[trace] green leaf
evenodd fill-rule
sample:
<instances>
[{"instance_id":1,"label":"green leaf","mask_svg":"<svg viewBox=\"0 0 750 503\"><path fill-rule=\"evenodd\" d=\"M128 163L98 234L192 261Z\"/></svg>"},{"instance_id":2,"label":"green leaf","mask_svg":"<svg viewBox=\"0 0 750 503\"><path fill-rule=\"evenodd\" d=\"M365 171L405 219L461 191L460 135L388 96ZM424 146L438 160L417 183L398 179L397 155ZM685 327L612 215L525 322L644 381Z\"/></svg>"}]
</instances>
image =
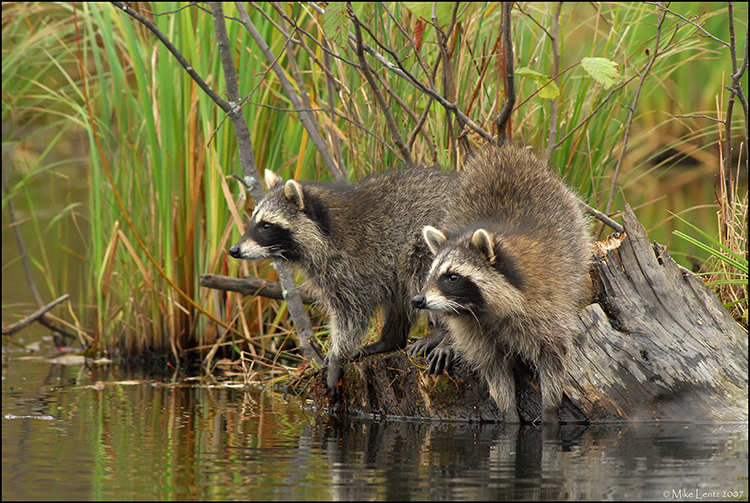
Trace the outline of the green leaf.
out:
<instances>
[{"instance_id":1,"label":"green leaf","mask_svg":"<svg viewBox=\"0 0 750 503\"><path fill-rule=\"evenodd\" d=\"M422 17L429 23L432 19L432 10L433 2L403 2L403 5L416 17ZM436 2L435 9L435 14L439 24L442 28L448 26L451 20L453 8L455 4L452 2Z\"/></svg>"},{"instance_id":2,"label":"green leaf","mask_svg":"<svg viewBox=\"0 0 750 503\"><path fill-rule=\"evenodd\" d=\"M555 82L548 78L547 76L526 67L524 67L515 71L515 75L533 79L537 85L538 90L540 88L539 96L547 99L554 99L558 97L560 93L558 87Z\"/></svg>"},{"instance_id":3,"label":"green leaf","mask_svg":"<svg viewBox=\"0 0 750 503\"><path fill-rule=\"evenodd\" d=\"M346 16L347 11L346 2L331 2L325 12L323 18L323 30L328 40L341 48L345 49L348 35L348 20Z\"/></svg>"},{"instance_id":4,"label":"green leaf","mask_svg":"<svg viewBox=\"0 0 750 503\"><path fill-rule=\"evenodd\" d=\"M605 89L609 89L613 84L619 75L616 63L606 58L590 58L586 57L581 60L581 64L586 72L595 80L599 83L603 85Z\"/></svg>"}]
</instances>

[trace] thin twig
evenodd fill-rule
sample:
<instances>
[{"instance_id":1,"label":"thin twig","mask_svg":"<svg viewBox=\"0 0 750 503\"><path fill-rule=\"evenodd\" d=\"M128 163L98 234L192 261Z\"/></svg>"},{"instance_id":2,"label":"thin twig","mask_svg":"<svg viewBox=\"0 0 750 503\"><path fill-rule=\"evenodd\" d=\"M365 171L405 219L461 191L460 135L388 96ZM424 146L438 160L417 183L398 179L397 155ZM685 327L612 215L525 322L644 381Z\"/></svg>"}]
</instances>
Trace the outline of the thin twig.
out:
<instances>
[{"instance_id":1,"label":"thin twig","mask_svg":"<svg viewBox=\"0 0 750 503\"><path fill-rule=\"evenodd\" d=\"M683 20L696 28L700 31L707 37L728 47L731 45L728 43L714 36L707 31L701 26L696 23L673 11L672 11L667 7L660 3L652 2L643 2L657 7L666 14L667 12Z\"/></svg>"},{"instance_id":2,"label":"thin twig","mask_svg":"<svg viewBox=\"0 0 750 503\"><path fill-rule=\"evenodd\" d=\"M304 108L297 94L273 54L270 48L252 22L242 2L235 2L243 24L273 69L285 93L295 109L300 110ZM309 114L303 112L298 114L299 119L317 150L327 168L337 182L346 183L347 179L346 174L341 171L331 156L326 144L319 135L317 122L310 119Z\"/></svg>"},{"instance_id":3,"label":"thin twig","mask_svg":"<svg viewBox=\"0 0 750 503\"><path fill-rule=\"evenodd\" d=\"M452 62L448 53L447 40L447 36L444 34L436 16L436 3L432 3L432 21L438 41L439 54L443 69L443 90L446 100L450 102L454 102L456 98L455 79ZM447 124L446 131L448 138L450 153L450 163L455 166L458 164L458 148L456 139L454 133L454 126L451 113L446 108L446 120ZM455 2L452 12L451 24L449 30L452 30L455 23L459 2ZM458 126L462 130L463 128L459 116L456 117L459 122Z\"/></svg>"},{"instance_id":4,"label":"thin twig","mask_svg":"<svg viewBox=\"0 0 750 503\"><path fill-rule=\"evenodd\" d=\"M323 52L334 58L339 60L353 67L359 68L359 66L356 62L346 59L332 50L325 44L318 40L300 26L292 19L288 17L284 12L279 12L280 15L289 22L295 26L295 30L305 35L311 41L319 46ZM307 52L320 68L324 68L324 66L309 48L305 48ZM306 46L301 39L292 38L291 41L296 44ZM325 11L320 11L317 5L312 4L316 11L320 12L322 16ZM256 6L255 2L251 2L251 5ZM273 22L269 17L266 18ZM274 21L274 26L276 25Z\"/></svg>"},{"instance_id":5,"label":"thin twig","mask_svg":"<svg viewBox=\"0 0 750 503\"><path fill-rule=\"evenodd\" d=\"M390 107L379 89L365 57L363 47L362 32L359 20L353 11L350 2L347 2L348 9L354 22L356 46L355 44L355 50L361 66L361 70L384 115L386 124L391 134L391 136L404 161L408 163L412 163L411 153L403 139L394 118Z\"/></svg>"},{"instance_id":6,"label":"thin twig","mask_svg":"<svg viewBox=\"0 0 750 503\"><path fill-rule=\"evenodd\" d=\"M428 70L414 42L413 37L409 35L391 12L386 3L384 2L382 6L394 24L401 32L404 37L409 43L411 45L412 51L415 56L417 61L431 85L434 89L434 78Z\"/></svg>"},{"instance_id":7,"label":"thin twig","mask_svg":"<svg viewBox=\"0 0 750 503\"><path fill-rule=\"evenodd\" d=\"M550 37L553 55L553 74L556 75L560 72L560 56L558 40L559 34L559 24L562 6L562 2L555 2L551 32L548 33ZM557 131L558 97L550 101L550 109L548 137L546 159L548 164L550 164L556 143ZM551 80L557 82L557 77Z\"/></svg>"},{"instance_id":8,"label":"thin twig","mask_svg":"<svg viewBox=\"0 0 750 503\"><path fill-rule=\"evenodd\" d=\"M372 75L377 78L378 81L386 91L401 107L420 127L420 129L414 129L418 132L421 131L428 146L428 147L433 154L435 153L435 148L433 143L428 136L426 131L422 130L419 120L420 119L412 109L408 105L392 88L384 78L377 72L372 72ZM407 141L407 148L411 153L413 142Z\"/></svg>"},{"instance_id":9,"label":"thin twig","mask_svg":"<svg viewBox=\"0 0 750 503\"><path fill-rule=\"evenodd\" d=\"M513 48L511 32L511 9L513 2L503 2L502 9L503 20L502 23L503 36L504 58L505 101L504 106L500 113L495 120L497 128L497 133L498 143L502 145L510 141L509 125L513 108L516 100L514 81L513 52Z\"/></svg>"},{"instance_id":10,"label":"thin twig","mask_svg":"<svg viewBox=\"0 0 750 503\"><path fill-rule=\"evenodd\" d=\"M515 8L521 12L525 16L535 24L539 28L547 34L550 39L554 39L557 35L554 35L554 28L550 32L543 26L532 16L523 10L523 9L519 3L515 3ZM553 9L558 8L557 5L562 2L556 2ZM558 18L558 24L559 22L559 16Z\"/></svg>"},{"instance_id":11,"label":"thin twig","mask_svg":"<svg viewBox=\"0 0 750 503\"><path fill-rule=\"evenodd\" d=\"M292 109L270 105L250 101L246 101L242 103L278 111L287 112L292 112L296 113L300 111L317 112L327 112L334 115L360 129L367 134L371 136L390 150L398 157L398 154L388 142L361 124L352 119L329 108Z\"/></svg>"},{"instance_id":12,"label":"thin twig","mask_svg":"<svg viewBox=\"0 0 750 503\"><path fill-rule=\"evenodd\" d=\"M724 124L725 121L723 120L701 114L697 115L675 115L672 117L679 118L701 118L706 119L723 124Z\"/></svg>"},{"instance_id":13,"label":"thin twig","mask_svg":"<svg viewBox=\"0 0 750 503\"><path fill-rule=\"evenodd\" d=\"M70 298L70 294L64 294L64 295L39 309L30 315L15 323L7 326L2 326L2 336L13 334L17 332L43 317L49 311L59 304Z\"/></svg>"},{"instance_id":14,"label":"thin twig","mask_svg":"<svg viewBox=\"0 0 750 503\"><path fill-rule=\"evenodd\" d=\"M621 232L624 230L623 226L619 224L607 216L580 200L578 200L579 203L586 211L588 213L604 223L613 229L617 232Z\"/></svg>"},{"instance_id":15,"label":"thin twig","mask_svg":"<svg viewBox=\"0 0 750 503\"><path fill-rule=\"evenodd\" d=\"M401 61L393 51L387 47L381 46L395 61L396 65L386 60L383 56L366 44L363 44L364 51L371 55L386 68L397 75L405 79L423 93L434 99L442 106L452 111L460 118L463 123L467 125L487 141L494 145L498 141L489 133L464 114L462 110L455 104L447 100L434 89L429 88L423 84L404 67ZM377 40L367 26L360 21L360 26L364 29L377 41ZM356 36L350 33L349 38L356 43Z\"/></svg>"},{"instance_id":16,"label":"thin twig","mask_svg":"<svg viewBox=\"0 0 750 503\"><path fill-rule=\"evenodd\" d=\"M559 147L563 143L579 129L584 125L611 99L615 92L619 91L621 89L631 82L635 77L634 75L619 85L612 89L608 95L602 101L587 117L582 120L566 134L566 136L561 139L555 144L555 148Z\"/></svg>"},{"instance_id":17,"label":"thin twig","mask_svg":"<svg viewBox=\"0 0 750 503\"><path fill-rule=\"evenodd\" d=\"M662 26L668 11L664 10L657 26L654 49L651 57L643 70L639 72L641 76L630 106L629 107L629 114L624 133L621 150L612 178L607 203L605 207L605 213L608 214L611 212L615 189L620 169L626 153L630 130L635 114L637 104L644 82L650 71L659 53L659 46Z\"/></svg>"},{"instance_id":18,"label":"thin twig","mask_svg":"<svg viewBox=\"0 0 750 503\"><path fill-rule=\"evenodd\" d=\"M732 124L732 119L735 97L735 93L729 93L729 97L725 116L724 125L725 129L723 155L724 153L723 166L724 172L728 174L731 173L732 152L732 134L731 130ZM735 44L735 35L733 13L733 6L732 2L728 2L728 16L730 40L729 44L732 67L732 77L738 72ZM738 88L739 80L733 79L732 88ZM729 185L731 191L731 182ZM732 201L733 197L728 200Z\"/></svg>"}]
</instances>

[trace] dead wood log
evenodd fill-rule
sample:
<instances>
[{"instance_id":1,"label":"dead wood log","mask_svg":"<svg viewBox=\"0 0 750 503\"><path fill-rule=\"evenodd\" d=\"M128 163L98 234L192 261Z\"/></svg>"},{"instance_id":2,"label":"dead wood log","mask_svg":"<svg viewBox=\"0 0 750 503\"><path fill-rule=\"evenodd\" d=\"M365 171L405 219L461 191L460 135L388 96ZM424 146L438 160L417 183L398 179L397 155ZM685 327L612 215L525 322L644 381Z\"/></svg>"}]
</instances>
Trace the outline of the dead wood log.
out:
<instances>
[{"instance_id":1,"label":"dead wood log","mask_svg":"<svg viewBox=\"0 0 750 503\"><path fill-rule=\"evenodd\" d=\"M662 245L649 243L646 233L628 206L622 218L627 235L619 247L607 251L603 257L597 256L594 271L600 291L596 301L580 313L581 327L571 361L567 390L568 395L590 419L609 418L635 420L747 420L748 334L726 311L714 293L690 272L676 264Z\"/></svg>"},{"instance_id":2,"label":"dead wood log","mask_svg":"<svg viewBox=\"0 0 750 503\"><path fill-rule=\"evenodd\" d=\"M579 327L570 361L560 420L566 422L613 420L704 420L747 421L748 340L746 331L732 319L713 292L691 273L674 262L662 245L650 244L645 231L628 206L623 217L625 233L597 253L592 273L599 292L593 303L581 311ZM425 361L399 352L352 362L346 365L344 381L345 407L349 413L377 416L480 421L496 421L500 416L484 384L475 374L459 368L450 375L427 376ZM519 414L524 422L539 417L541 396L532 373L527 367L521 367L516 376ZM322 371L306 390L321 407L329 405Z\"/></svg>"}]
</instances>

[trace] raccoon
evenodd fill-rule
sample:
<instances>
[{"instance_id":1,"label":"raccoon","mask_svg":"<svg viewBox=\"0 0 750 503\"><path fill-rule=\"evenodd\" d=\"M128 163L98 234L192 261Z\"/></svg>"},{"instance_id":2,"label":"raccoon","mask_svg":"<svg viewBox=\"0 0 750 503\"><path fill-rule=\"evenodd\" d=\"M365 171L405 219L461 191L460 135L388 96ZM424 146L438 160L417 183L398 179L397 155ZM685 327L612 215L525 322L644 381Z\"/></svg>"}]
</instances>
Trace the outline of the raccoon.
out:
<instances>
[{"instance_id":1,"label":"raccoon","mask_svg":"<svg viewBox=\"0 0 750 503\"><path fill-rule=\"evenodd\" d=\"M576 313L586 299L589 287L588 273L591 259L591 235L576 197L551 170L528 150L507 146L487 148L470 160L455 182L448 211L440 229L427 225L423 231L424 239L435 256L423 290L411 300L415 308L435 311L444 315L449 329L445 338L429 356L431 369L442 371L442 365L435 365L435 360L455 352L480 372L488 383L491 395L509 422L518 422L513 371L514 363L520 357L537 372L542 393L542 421L557 421L557 409L562 398L566 358L569 352Z\"/></svg>"},{"instance_id":2,"label":"raccoon","mask_svg":"<svg viewBox=\"0 0 750 503\"><path fill-rule=\"evenodd\" d=\"M327 385L334 399L340 399L344 359L404 348L415 315L409 300L420 291L433 257L421 235L424 225L437 225L444 216L444 202L453 175L435 167L409 166L378 176L368 177L354 184L312 183L290 180L285 183L271 171L266 171L267 194L254 211L247 229L241 239L229 251L232 257L245 260L283 259L304 272L309 286L330 318L330 348L326 360L328 366ZM379 305L385 309L385 320L380 340L360 348L370 319Z\"/></svg>"}]
</instances>

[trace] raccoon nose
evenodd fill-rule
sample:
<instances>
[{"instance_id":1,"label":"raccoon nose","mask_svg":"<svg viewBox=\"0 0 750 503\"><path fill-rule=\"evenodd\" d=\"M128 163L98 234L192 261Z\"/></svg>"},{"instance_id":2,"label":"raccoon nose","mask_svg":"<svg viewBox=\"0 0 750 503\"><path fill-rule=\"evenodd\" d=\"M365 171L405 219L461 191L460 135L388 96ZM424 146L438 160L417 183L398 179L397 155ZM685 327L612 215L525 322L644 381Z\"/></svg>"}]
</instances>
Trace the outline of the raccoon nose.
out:
<instances>
[{"instance_id":1,"label":"raccoon nose","mask_svg":"<svg viewBox=\"0 0 750 503\"><path fill-rule=\"evenodd\" d=\"M241 258L240 255L240 251L238 245L233 245L229 250L230 255L234 258L238 259Z\"/></svg>"},{"instance_id":2,"label":"raccoon nose","mask_svg":"<svg viewBox=\"0 0 750 503\"><path fill-rule=\"evenodd\" d=\"M414 308L419 309L425 309L426 307L426 298L424 294L419 294L411 299L412 304Z\"/></svg>"}]
</instances>

